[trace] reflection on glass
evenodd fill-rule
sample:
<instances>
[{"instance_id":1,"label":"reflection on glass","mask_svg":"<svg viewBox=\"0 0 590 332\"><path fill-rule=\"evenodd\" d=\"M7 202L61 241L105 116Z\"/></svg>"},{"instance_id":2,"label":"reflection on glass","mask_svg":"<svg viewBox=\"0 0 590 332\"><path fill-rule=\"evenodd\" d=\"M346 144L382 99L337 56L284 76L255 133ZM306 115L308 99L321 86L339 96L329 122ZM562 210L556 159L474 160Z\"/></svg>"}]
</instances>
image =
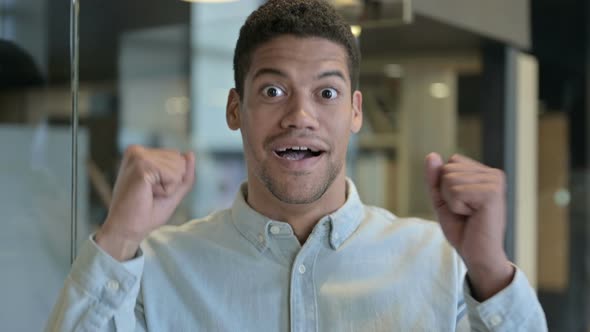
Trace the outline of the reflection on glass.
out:
<instances>
[{"instance_id":1,"label":"reflection on glass","mask_svg":"<svg viewBox=\"0 0 590 332\"><path fill-rule=\"evenodd\" d=\"M21 0L17 1L0 1L0 153L1 157L0 168L0 209L3 222L0 234L0 283L2 287L0 291L0 319L3 331L41 331L69 268L70 245L71 171L71 144L70 124L71 96L68 76L64 79L56 77L55 72L68 72L68 48L56 50L54 40L68 45L69 36L66 29L50 29L52 20L58 20L67 26L69 21L69 2L53 6L44 0ZM77 184L80 203L77 213L81 232L88 235L88 186L86 180ZM78 136L80 147L79 155L80 177L86 178L86 168L83 162L88 156L88 130L82 129Z\"/></svg>"}]
</instances>

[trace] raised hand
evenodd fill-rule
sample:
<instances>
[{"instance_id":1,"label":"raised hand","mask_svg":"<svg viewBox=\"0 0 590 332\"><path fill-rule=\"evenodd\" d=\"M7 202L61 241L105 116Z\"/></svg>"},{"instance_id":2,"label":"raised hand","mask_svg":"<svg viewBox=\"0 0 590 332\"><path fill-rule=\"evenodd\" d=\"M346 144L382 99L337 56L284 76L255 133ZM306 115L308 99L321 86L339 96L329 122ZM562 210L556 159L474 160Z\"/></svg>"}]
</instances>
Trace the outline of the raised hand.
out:
<instances>
[{"instance_id":1,"label":"raised hand","mask_svg":"<svg viewBox=\"0 0 590 332\"><path fill-rule=\"evenodd\" d=\"M474 294L480 300L485 300L504 288L510 283L514 274L514 268L508 260L503 247L504 234L506 225L505 180L504 173L500 170L488 167L469 158L459 155L452 156L445 164L439 154L431 153L426 158L426 177L432 202L443 231L447 239L463 259L468 269L469 280Z\"/></svg>"},{"instance_id":2,"label":"raised hand","mask_svg":"<svg viewBox=\"0 0 590 332\"><path fill-rule=\"evenodd\" d=\"M182 154L175 150L152 149L134 145L128 148L125 153L115 186L113 198L106 221L96 235L96 243L113 257L121 261L132 258L138 250L140 242L152 231L166 223L182 200L191 189L194 181L195 165L195 159L192 153Z\"/></svg>"}]
</instances>

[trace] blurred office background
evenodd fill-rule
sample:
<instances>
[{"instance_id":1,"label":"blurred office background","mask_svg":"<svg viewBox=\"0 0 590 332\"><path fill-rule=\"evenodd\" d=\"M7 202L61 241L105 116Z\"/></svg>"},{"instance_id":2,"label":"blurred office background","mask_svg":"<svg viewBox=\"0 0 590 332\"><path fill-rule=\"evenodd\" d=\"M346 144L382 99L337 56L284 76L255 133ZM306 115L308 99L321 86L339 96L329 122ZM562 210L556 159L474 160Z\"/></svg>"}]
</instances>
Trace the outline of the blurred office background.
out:
<instances>
[{"instance_id":1,"label":"blurred office background","mask_svg":"<svg viewBox=\"0 0 590 332\"><path fill-rule=\"evenodd\" d=\"M426 153L437 150L447 156L458 151L507 172L509 182L506 250L536 286L552 331L590 331L590 129L590 52L590 0L329 0L350 22L363 53L361 88L365 97L363 130L351 140L348 169L366 203L386 207L398 215L433 218L422 180L422 161ZM245 174L239 134L226 129L224 112L228 89L233 86L232 57L239 28L245 19L264 0L214 1L147 0L105 1L80 1L80 64L77 202L78 244L104 222L121 154L127 145L136 144L196 151L198 183L170 221L178 224L230 205ZM70 90L70 17L72 1L24 0L0 0L0 295L0 327L7 331L41 331L69 268L70 251L72 94Z\"/></svg>"}]
</instances>

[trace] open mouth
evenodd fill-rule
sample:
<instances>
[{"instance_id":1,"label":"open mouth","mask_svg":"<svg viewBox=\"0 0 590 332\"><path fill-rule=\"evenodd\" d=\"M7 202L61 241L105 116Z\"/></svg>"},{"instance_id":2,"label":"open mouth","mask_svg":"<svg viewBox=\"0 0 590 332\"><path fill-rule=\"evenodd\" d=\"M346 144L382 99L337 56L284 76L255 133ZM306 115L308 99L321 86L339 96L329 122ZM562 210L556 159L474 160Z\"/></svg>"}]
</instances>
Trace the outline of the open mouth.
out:
<instances>
[{"instance_id":1,"label":"open mouth","mask_svg":"<svg viewBox=\"0 0 590 332\"><path fill-rule=\"evenodd\" d=\"M324 151L316 150L311 148L300 146L302 147L298 147L282 148L273 151L278 157L289 160L294 161L298 161L306 159L320 156Z\"/></svg>"}]
</instances>

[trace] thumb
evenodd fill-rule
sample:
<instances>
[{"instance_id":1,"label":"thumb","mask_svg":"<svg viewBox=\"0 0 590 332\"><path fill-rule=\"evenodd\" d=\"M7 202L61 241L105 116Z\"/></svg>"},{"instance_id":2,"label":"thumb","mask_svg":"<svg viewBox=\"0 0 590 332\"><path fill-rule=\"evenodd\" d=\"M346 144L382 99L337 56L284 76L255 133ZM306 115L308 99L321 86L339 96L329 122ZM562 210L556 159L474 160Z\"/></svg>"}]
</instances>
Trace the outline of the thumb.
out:
<instances>
[{"instance_id":1,"label":"thumb","mask_svg":"<svg viewBox=\"0 0 590 332\"><path fill-rule=\"evenodd\" d=\"M433 205L437 209L444 203L441 196L440 191L440 178L441 168L444 163L441 156L437 153L434 152L427 155L425 159L425 177L426 181Z\"/></svg>"},{"instance_id":2,"label":"thumb","mask_svg":"<svg viewBox=\"0 0 590 332\"><path fill-rule=\"evenodd\" d=\"M195 177L195 156L193 152L189 152L183 154L186 164L185 173L183 176L182 181L177 191L173 194L173 201L180 202L192 189L194 183Z\"/></svg>"},{"instance_id":3,"label":"thumb","mask_svg":"<svg viewBox=\"0 0 590 332\"><path fill-rule=\"evenodd\" d=\"M188 187L188 189L192 188L193 183L195 178L195 156L193 152L188 152L182 155L184 156L186 163L186 171L183 177L183 185Z\"/></svg>"}]
</instances>

